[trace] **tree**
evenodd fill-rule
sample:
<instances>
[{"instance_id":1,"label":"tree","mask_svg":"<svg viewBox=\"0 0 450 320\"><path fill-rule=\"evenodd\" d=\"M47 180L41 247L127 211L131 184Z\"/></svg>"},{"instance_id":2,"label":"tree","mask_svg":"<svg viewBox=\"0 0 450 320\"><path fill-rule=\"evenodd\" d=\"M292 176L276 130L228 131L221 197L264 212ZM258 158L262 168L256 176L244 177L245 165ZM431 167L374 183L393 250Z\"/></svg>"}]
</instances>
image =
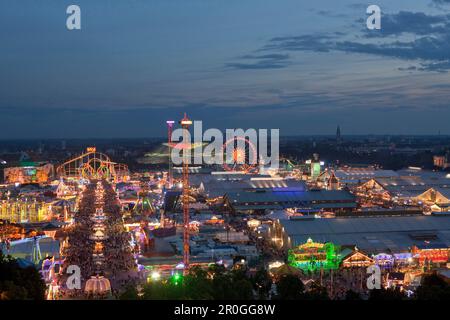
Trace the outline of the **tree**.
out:
<instances>
[{"instance_id":1,"label":"tree","mask_svg":"<svg viewBox=\"0 0 450 320\"><path fill-rule=\"evenodd\" d=\"M309 291L305 293L303 299L310 300L330 300L328 293L326 288L318 284L314 283L313 283Z\"/></svg>"},{"instance_id":2,"label":"tree","mask_svg":"<svg viewBox=\"0 0 450 320\"><path fill-rule=\"evenodd\" d=\"M241 300L251 300L254 298L253 293L253 289L252 285L250 281L246 279L241 279L233 283L233 287L234 293L232 298L230 299Z\"/></svg>"},{"instance_id":3,"label":"tree","mask_svg":"<svg viewBox=\"0 0 450 320\"><path fill-rule=\"evenodd\" d=\"M350 289L346 291L345 300L352 301L362 300L360 294Z\"/></svg>"},{"instance_id":4,"label":"tree","mask_svg":"<svg viewBox=\"0 0 450 320\"><path fill-rule=\"evenodd\" d=\"M224 272L214 273L212 281L213 299L218 300L229 300L244 299L252 294L252 288L251 284L240 271L233 271L229 272Z\"/></svg>"},{"instance_id":5,"label":"tree","mask_svg":"<svg viewBox=\"0 0 450 320\"><path fill-rule=\"evenodd\" d=\"M25 288L16 285L11 281L6 281L1 284L0 285L1 286L0 293L0 300L23 300L27 299L27 292Z\"/></svg>"},{"instance_id":6,"label":"tree","mask_svg":"<svg viewBox=\"0 0 450 320\"><path fill-rule=\"evenodd\" d=\"M272 280L270 276L266 270L261 268L256 273L252 279L253 289L257 292L258 296L259 299L263 299L267 298L267 297L272 285Z\"/></svg>"},{"instance_id":7,"label":"tree","mask_svg":"<svg viewBox=\"0 0 450 320\"><path fill-rule=\"evenodd\" d=\"M5 257L0 250L0 300L4 299L13 300L21 300L25 299L36 300L45 300L45 292L46 286L39 273L34 267L21 268L15 259L10 256Z\"/></svg>"},{"instance_id":8,"label":"tree","mask_svg":"<svg viewBox=\"0 0 450 320\"><path fill-rule=\"evenodd\" d=\"M415 294L415 298L419 300L450 300L450 285L440 276L436 274L432 274L423 277L422 281L421 286L417 289Z\"/></svg>"},{"instance_id":9,"label":"tree","mask_svg":"<svg viewBox=\"0 0 450 320\"><path fill-rule=\"evenodd\" d=\"M370 290L369 300L379 301L394 300L404 300L406 299L406 295L398 288L395 288L391 289L376 289Z\"/></svg>"},{"instance_id":10,"label":"tree","mask_svg":"<svg viewBox=\"0 0 450 320\"><path fill-rule=\"evenodd\" d=\"M186 276L184 280L186 298L189 299L200 300L213 299L213 292L212 281L208 277L208 271L204 270L198 266L195 266L190 269L189 275Z\"/></svg>"},{"instance_id":11,"label":"tree","mask_svg":"<svg viewBox=\"0 0 450 320\"><path fill-rule=\"evenodd\" d=\"M230 271L225 270L225 268L218 266L213 266L206 270L195 266L190 269L189 274L185 276L179 281L164 280L160 281L153 281L143 286L143 299L168 299L172 300L183 299L187 299L204 300L208 299L221 300L246 300L253 299L253 289L252 284L246 275L245 270L241 269Z\"/></svg>"},{"instance_id":12,"label":"tree","mask_svg":"<svg viewBox=\"0 0 450 320\"><path fill-rule=\"evenodd\" d=\"M277 281L276 286L278 294L278 298L282 300L298 300L303 297L303 293L305 288L303 283L298 277L291 275L284 275Z\"/></svg>"},{"instance_id":13,"label":"tree","mask_svg":"<svg viewBox=\"0 0 450 320\"><path fill-rule=\"evenodd\" d=\"M127 286L124 291L120 294L119 299L122 300L137 300L139 299L138 292L135 286L131 285L129 286Z\"/></svg>"},{"instance_id":14,"label":"tree","mask_svg":"<svg viewBox=\"0 0 450 320\"><path fill-rule=\"evenodd\" d=\"M156 281L147 284L143 286L143 299L148 300L177 300L184 299L183 284L175 284L169 281Z\"/></svg>"},{"instance_id":15,"label":"tree","mask_svg":"<svg viewBox=\"0 0 450 320\"><path fill-rule=\"evenodd\" d=\"M245 300L249 300L254 298L253 293L253 286L247 275L247 271L246 268L239 268L231 271L230 276L231 274L231 285L233 293L232 297L229 299Z\"/></svg>"}]
</instances>

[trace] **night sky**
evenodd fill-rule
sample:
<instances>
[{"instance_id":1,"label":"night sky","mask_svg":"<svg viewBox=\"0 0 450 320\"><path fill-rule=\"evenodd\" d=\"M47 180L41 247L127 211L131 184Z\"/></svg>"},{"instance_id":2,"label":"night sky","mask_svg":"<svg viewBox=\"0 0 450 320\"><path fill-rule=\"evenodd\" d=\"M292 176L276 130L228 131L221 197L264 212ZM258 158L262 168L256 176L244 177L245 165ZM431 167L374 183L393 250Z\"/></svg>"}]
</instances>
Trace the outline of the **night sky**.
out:
<instances>
[{"instance_id":1,"label":"night sky","mask_svg":"<svg viewBox=\"0 0 450 320\"><path fill-rule=\"evenodd\" d=\"M281 135L334 134L339 123L344 134L450 134L450 0L380 0L365 2L354 0L108 0L0 0L0 139L23 138L147 137L165 135L165 119L179 120L186 110L192 119L204 121L203 127L234 128L280 128ZM382 8L382 31L366 30L366 7L375 3ZM66 9L71 3L81 6L82 30L66 30Z\"/></svg>"}]
</instances>

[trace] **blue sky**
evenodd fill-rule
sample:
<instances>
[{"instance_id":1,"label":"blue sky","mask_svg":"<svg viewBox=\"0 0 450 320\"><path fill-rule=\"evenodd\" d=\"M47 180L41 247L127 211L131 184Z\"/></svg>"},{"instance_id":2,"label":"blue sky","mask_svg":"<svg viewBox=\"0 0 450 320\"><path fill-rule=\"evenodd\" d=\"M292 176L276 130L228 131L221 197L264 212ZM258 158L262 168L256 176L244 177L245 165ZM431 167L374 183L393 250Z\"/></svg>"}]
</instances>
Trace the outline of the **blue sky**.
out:
<instances>
[{"instance_id":1,"label":"blue sky","mask_svg":"<svg viewBox=\"0 0 450 320\"><path fill-rule=\"evenodd\" d=\"M169 118L179 119L186 110L193 119L204 121L204 127L233 128L280 128L282 135L311 134L333 134L340 123L343 134L433 134L439 132L450 135L450 0L407 0L361 2L354 0L304 0L70 0L0 0L0 138L142 137L165 135L164 121ZM377 3L382 9L382 31L365 30L366 6ZM82 13L82 30L69 32L66 28L66 7L71 4L80 5Z\"/></svg>"}]
</instances>

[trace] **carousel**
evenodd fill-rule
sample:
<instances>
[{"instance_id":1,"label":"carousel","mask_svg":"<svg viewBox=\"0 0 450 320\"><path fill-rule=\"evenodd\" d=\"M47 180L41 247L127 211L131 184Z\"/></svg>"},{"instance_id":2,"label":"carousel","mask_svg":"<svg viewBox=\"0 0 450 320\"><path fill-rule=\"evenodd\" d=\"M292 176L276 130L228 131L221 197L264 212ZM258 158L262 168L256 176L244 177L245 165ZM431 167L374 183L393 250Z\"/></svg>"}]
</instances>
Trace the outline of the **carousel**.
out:
<instances>
[{"instance_id":1,"label":"carousel","mask_svg":"<svg viewBox=\"0 0 450 320\"><path fill-rule=\"evenodd\" d=\"M89 296L97 298L100 297L105 297L111 294L111 285L109 280L103 276L97 275L96 275L87 280L85 286L85 293Z\"/></svg>"}]
</instances>

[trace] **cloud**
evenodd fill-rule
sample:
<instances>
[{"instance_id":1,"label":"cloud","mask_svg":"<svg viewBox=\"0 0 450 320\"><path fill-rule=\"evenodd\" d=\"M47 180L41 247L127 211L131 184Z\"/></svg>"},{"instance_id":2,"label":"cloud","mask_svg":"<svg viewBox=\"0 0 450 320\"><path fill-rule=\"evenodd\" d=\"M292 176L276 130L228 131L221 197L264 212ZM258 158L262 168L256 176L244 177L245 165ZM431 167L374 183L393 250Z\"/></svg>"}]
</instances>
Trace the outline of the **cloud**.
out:
<instances>
[{"instance_id":1,"label":"cloud","mask_svg":"<svg viewBox=\"0 0 450 320\"><path fill-rule=\"evenodd\" d=\"M246 70L252 69L256 70L261 69L277 69L287 67L290 63L288 54L267 54L259 55L250 54L239 57L240 62L234 62L226 63L226 67L233 69Z\"/></svg>"},{"instance_id":2,"label":"cloud","mask_svg":"<svg viewBox=\"0 0 450 320\"><path fill-rule=\"evenodd\" d=\"M312 9L311 11L315 12L316 13L321 16L331 18L344 18L348 16L347 14L339 13L334 12L336 11L328 10L316 10Z\"/></svg>"},{"instance_id":3,"label":"cloud","mask_svg":"<svg viewBox=\"0 0 450 320\"><path fill-rule=\"evenodd\" d=\"M403 71L416 71L418 68L415 66L409 66L407 67L399 67L398 70Z\"/></svg>"},{"instance_id":4,"label":"cloud","mask_svg":"<svg viewBox=\"0 0 450 320\"><path fill-rule=\"evenodd\" d=\"M364 27L365 36L370 37L375 37L395 35L397 36L408 33L418 35L443 34L447 33L449 30L448 28L450 24L450 15L428 15L422 12L413 12L401 11L396 14L386 14L382 15L382 29L378 32L374 32L365 28Z\"/></svg>"},{"instance_id":5,"label":"cloud","mask_svg":"<svg viewBox=\"0 0 450 320\"><path fill-rule=\"evenodd\" d=\"M328 52L335 49L333 46L333 41L336 36L328 35L315 34L313 35L305 35L288 37L276 37L271 39L267 45L262 48L262 50L277 50L300 51L307 51L324 52Z\"/></svg>"},{"instance_id":6,"label":"cloud","mask_svg":"<svg viewBox=\"0 0 450 320\"><path fill-rule=\"evenodd\" d=\"M365 29L355 35L343 35L337 32L326 34L313 34L296 36L274 37L260 51L301 51L324 52L339 51L349 53L355 53L368 54L386 57L396 58L409 61L414 61L420 65L416 70L423 71L445 72L450 70L450 15L429 15L421 13L401 11L395 14L384 15L382 19L382 31L372 31Z\"/></svg>"},{"instance_id":7,"label":"cloud","mask_svg":"<svg viewBox=\"0 0 450 320\"><path fill-rule=\"evenodd\" d=\"M424 63L420 65L423 67L419 68L419 70L426 71L446 72L449 70L450 70L450 61L443 61L441 62L434 62Z\"/></svg>"}]
</instances>

